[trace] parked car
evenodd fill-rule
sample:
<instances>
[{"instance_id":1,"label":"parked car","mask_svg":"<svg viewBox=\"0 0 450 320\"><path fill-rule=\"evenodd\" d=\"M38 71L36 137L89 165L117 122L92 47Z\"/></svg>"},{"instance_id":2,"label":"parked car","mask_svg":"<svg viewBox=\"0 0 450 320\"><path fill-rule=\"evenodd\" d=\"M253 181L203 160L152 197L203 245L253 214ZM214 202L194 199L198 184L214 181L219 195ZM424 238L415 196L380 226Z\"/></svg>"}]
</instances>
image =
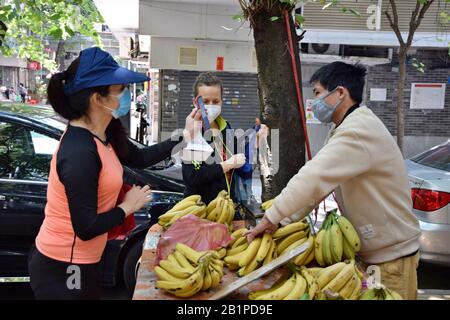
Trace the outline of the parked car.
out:
<instances>
[{"instance_id":1,"label":"parked car","mask_svg":"<svg viewBox=\"0 0 450 320\"><path fill-rule=\"evenodd\" d=\"M50 161L66 124L57 117L51 109L37 106L0 105L0 277L28 277L27 256L43 221ZM155 191L152 196L152 200L145 208L135 213L136 227L128 234L121 235L116 239L108 241L102 261L103 275L102 284L107 285L115 285L122 279L129 290L133 290L135 282L135 267L140 257L145 236L150 226L157 222L158 216L165 212L181 199L184 186L182 182L181 169L169 164L162 163L147 169L136 169L124 167L124 182L130 184L148 184ZM132 140L138 146L145 147L141 144Z\"/></svg>"},{"instance_id":2,"label":"parked car","mask_svg":"<svg viewBox=\"0 0 450 320\"><path fill-rule=\"evenodd\" d=\"M413 203L413 211L419 220L422 233L420 238L421 248L421 259L428 262L450 266L450 139L447 142L432 148L406 161Z\"/></svg>"}]
</instances>

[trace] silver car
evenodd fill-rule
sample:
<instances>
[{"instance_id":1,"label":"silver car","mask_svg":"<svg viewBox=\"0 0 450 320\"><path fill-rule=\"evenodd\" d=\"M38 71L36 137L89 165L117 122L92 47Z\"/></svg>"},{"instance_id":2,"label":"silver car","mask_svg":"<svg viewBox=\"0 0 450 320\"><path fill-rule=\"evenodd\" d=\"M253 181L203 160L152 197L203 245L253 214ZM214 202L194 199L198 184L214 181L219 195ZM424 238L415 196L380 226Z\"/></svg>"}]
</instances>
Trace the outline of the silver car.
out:
<instances>
[{"instance_id":1,"label":"silver car","mask_svg":"<svg viewBox=\"0 0 450 320\"><path fill-rule=\"evenodd\" d=\"M432 148L406 161L413 203L413 211L419 220L422 233L420 240L421 246L421 259L428 262L450 266L450 139L447 142Z\"/></svg>"}]
</instances>

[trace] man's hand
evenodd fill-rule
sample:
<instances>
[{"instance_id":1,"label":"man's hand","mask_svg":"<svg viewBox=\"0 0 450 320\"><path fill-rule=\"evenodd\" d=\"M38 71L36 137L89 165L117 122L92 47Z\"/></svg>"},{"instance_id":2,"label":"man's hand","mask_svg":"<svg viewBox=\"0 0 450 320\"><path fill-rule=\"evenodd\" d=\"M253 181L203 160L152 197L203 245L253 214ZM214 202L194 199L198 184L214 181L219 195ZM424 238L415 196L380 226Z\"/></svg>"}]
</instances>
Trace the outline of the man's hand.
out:
<instances>
[{"instance_id":1,"label":"man's hand","mask_svg":"<svg viewBox=\"0 0 450 320\"><path fill-rule=\"evenodd\" d=\"M278 229L278 226L273 224L268 220L266 216L263 216L262 220L256 225L253 229L246 233L248 243L250 243L259 235L265 232L268 233L272 234L274 231Z\"/></svg>"}]
</instances>

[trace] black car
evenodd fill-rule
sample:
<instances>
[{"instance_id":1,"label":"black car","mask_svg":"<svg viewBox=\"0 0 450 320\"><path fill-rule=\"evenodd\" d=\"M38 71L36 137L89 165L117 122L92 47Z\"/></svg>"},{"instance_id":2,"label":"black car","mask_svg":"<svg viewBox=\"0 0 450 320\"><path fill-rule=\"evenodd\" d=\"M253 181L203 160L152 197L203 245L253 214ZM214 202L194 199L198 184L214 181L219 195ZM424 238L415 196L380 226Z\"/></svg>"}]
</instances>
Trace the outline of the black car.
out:
<instances>
[{"instance_id":1,"label":"black car","mask_svg":"<svg viewBox=\"0 0 450 320\"><path fill-rule=\"evenodd\" d=\"M28 277L27 254L38 233L44 217L44 209L46 202L47 183L51 159L66 125L50 108L36 106L14 105L0 105L0 277ZM150 226L157 222L158 216L165 212L182 198L183 185L180 167L163 162L149 169L135 169L124 167L124 182L128 184L148 184L154 191L151 202L143 209L135 213L136 227L129 233L108 241L102 260L103 284L113 286L122 280L130 291L134 289L136 264L140 257L145 236ZM138 146L145 147L141 144L132 140Z\"/></svg>"}]
</instances>

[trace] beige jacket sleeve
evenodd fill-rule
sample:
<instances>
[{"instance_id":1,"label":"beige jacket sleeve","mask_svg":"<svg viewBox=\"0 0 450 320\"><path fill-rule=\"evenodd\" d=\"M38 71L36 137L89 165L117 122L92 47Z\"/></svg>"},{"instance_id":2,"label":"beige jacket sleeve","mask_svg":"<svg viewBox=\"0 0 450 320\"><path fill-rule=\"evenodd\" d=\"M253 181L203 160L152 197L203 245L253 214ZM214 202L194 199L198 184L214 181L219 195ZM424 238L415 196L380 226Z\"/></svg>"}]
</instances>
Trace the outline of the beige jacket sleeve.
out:
<instances>
[{"instance_id":1,"label":"beige jacket sleeve","mask_svg":"<svg viewBox=\"0 0 450 320\"><path fill-rule=\"evenodd\" d=\"M337 130L335 134L313 159L307 162L291 180L276 198L271 208L266 212L266 216L273 224L277 224L285 218L289 217L295 213L300 212L305 216L325 197L341 184L369 170L370 166L370 157L367 148L361 140L355 130L350 129Z\"/></svg>"}]
</instances>

